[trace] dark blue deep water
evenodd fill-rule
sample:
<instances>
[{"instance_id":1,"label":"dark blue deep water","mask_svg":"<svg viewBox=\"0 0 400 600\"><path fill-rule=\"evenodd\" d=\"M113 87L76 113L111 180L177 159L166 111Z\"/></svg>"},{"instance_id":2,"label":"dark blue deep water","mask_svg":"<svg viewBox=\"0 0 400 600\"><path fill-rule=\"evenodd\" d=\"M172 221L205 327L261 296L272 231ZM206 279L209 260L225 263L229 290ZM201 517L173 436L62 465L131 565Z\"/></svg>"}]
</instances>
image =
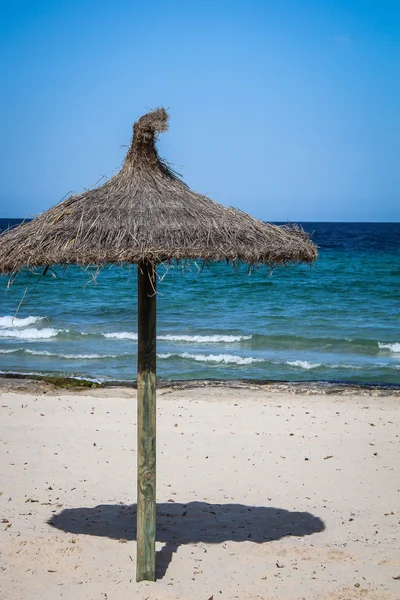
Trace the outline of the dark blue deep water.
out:
<instances>
[{"instance_id":1,"label":"dark blue deep water","mask_svg":"<svg viewBox=\"0 0 400 600\"><path fill-rule=\"evenodd\" d=\"M276 269L271 276L265 268L249 275L244 267L238 272L223 263L200 271L194 265L183 272L178 268L170 269L158 286L158 377L165 379L183 379L206 378L228 379L247 378L283 380L319 380L400 384L400 223L302 223L319 247L319 257L315 265ZM35 285L38 277L22 272L7 291L7 277L0 277L0 372L59 374L104 380L131 380L136 378L137 286L135 267L127 268L114 267L102 269L94 286L89 274L76 267L69 267L63 276L61 268L56 267L57 279L50 272ZM13 220L0 221L0 227L4 227ZM23 295L23 300L17 316L13 318Z\"/></svg>"}]
</instances>

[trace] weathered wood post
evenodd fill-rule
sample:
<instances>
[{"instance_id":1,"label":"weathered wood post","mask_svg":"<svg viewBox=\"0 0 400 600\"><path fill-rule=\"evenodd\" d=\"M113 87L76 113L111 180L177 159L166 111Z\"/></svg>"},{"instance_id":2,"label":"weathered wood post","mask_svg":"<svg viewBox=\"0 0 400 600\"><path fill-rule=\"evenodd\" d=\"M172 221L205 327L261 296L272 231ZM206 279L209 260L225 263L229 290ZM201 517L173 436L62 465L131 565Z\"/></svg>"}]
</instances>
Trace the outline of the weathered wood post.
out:
<instances>
[{"instance_id":1,"label":"weathered wood post","mask_svg":"<svg viewBox=\"0 0 400 600\"><path fill-rule=\"evenodd\" d=\"M155 547L156 525L156 292L155 266L148 263L139 263L138 268L138 363L137 396L137 428L138 436L137 453L138 457L137 464L137 567L136 578L138 582L144 580L155 581Z\"/></svg>"}]
</instances>

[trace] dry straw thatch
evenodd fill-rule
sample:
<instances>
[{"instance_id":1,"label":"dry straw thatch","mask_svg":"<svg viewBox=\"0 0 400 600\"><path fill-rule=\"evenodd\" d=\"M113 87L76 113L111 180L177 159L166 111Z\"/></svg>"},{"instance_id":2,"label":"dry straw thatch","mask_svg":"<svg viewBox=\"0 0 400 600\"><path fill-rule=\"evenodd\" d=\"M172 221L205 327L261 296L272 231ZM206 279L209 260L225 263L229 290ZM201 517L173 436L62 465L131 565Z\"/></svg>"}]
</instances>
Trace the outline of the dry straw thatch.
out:
<instances>
[{"instance_id":1,"label":"dry straw thatch","mask_svg":"<svg viewBox=\"0 0 400 600\"><path fill-rule=\"evenodd\" d=\"M99 265L147 262L152 264L174 260L191 259L240 261L251 265L264 264L271 266L301 262L312 263L317 255L316 248L306 233L296 227L280 227L260 222L240 210L224 207L190 190L180 178L160 159L155 145L157 134L168 130L168 115L165 109L161 108L143 116L135 123L132 142L120 172L100 187L72 196L28 222L7 231L0 236L0 273L8 274L17 272L25 266L34 267L58 264Z\"/></svg>"}]
</instances>

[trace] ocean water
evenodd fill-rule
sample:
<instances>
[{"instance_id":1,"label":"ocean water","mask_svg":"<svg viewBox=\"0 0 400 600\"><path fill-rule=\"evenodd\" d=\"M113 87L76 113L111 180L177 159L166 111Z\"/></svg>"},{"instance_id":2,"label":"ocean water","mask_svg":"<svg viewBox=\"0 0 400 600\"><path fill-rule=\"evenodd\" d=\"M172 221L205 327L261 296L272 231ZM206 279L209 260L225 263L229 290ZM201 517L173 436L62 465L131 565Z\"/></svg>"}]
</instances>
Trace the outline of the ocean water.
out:
<instances>
[{"instance_id":1,"label":"ocean water","mask_svg":"<svg viewBox=\"0 0 400 600\"><path fill-rule=\"evenodd\" d=\"M315 265L279 268L271 274L264 268L249 274L245 266L237 270L225 264L214 264L201 270L194 263L184 269L159 270L157 329L158 377L164 379L259 379L293 381L313 380L400 384L400 224L320 223L302 223L319 247L319 257ZM57 266L43 278L27 273L20 274L8 290L8 278L0 276L0 372L53 374L93 379L126 381L136 379L137 341L137 286L136 267L106 267L94 278L94 272L72 266L65 271ZM0 227L5 228L11 220L0 220Z\"/></svg>"}]
</instances>

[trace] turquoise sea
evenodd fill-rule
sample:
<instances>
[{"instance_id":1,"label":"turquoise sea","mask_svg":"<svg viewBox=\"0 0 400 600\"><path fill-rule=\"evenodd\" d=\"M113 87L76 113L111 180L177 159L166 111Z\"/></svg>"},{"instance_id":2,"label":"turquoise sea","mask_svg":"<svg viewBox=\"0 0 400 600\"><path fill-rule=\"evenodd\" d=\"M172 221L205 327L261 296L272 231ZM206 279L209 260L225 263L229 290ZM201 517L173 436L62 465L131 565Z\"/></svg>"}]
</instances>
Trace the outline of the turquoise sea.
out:
<instances>
[{"instance_id":1,"label":"turquoise sea","mask_svg":"<svg viewBox=\"0 0 400 600\"><path fill-rule=\"evenodd\" d=\"M215 264L201 270L193 263L183 271L176 267L166 272L160 267L158 290L158 376L162 379L258 379L296 381L315 380L400 384L400 223L301 223L319 247L319 257L315 265L276 269L271 275L265 268L249 274L243 265L238 271L225 264ZM101 380L136 380L137 338L137 290L136 267L104 267L94 283L93 272L70 266L64 273L62 267L56 267L39 280L38 275L21 273L8 290L6 277L0 277L0 369L1 373L53 374ZM10 220L0 220L0 229L17 222ZM13 319L22 297L22 305Z\"/></svg>"}]
</instances>

